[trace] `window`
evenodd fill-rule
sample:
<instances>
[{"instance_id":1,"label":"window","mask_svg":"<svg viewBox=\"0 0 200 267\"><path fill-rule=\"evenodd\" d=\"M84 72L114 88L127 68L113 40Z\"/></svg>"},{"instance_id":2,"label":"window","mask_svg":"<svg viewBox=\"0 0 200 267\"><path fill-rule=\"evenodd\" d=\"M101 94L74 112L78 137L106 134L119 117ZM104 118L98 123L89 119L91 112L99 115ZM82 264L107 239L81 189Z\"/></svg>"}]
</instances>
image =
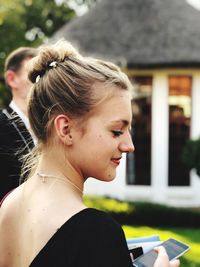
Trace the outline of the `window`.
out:
<instances>
[{"instance_id":1,"label":"window","mask_svg":"<svg viewBox=\"0 0 200 267\"><path fill-rule=\"evenodd\" d=\"M190 133L191 108L191 98L192 78L189 76L170 76L169 79L169 141L169 179L168 184L171 186L186 186L190 184L189 175L189 171L183 163L181 158L182 154L182 151L186 141L189 139Z\"/></svg>"},{"instance_id":2,"label":"window","mask_svg":"<svg viewBox=\"0 0 200 267\"><path fill-rule=\"evenodd\" d=\"M127 184L144 185L151 185L151 107L152 85L152 76L134 76L132 80L134 87L133 97L132 104L133 120L132 131L132 137L135 148L135 152L128 154L127 159Z\"/></svg>"}]
</instances>

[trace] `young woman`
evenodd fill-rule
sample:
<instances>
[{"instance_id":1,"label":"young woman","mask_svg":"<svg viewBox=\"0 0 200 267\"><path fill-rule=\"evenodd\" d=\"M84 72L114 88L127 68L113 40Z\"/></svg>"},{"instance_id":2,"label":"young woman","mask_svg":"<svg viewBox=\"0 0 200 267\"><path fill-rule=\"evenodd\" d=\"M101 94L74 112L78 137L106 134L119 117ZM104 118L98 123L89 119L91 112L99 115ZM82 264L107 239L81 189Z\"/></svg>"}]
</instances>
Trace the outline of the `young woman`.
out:
<instances>
[{"instance_id":1,"label":"young woman","mask_svg":"<svg viewBox=\"0 0 200 267\"><path fill-rule=\"evenodd\" d=\"M67 42L63 41L51 46L43 47L38 56L31 61L29 73L29 79L34 83L29 100L28 111L30 122L34 133L38 140L37 148L28 164L31 169L31 175L27 181L7 196L2 205L0 211L0 267L89 267L131 267L132 263L129 255L123 230L111 217L103 212L85 206L82 199L84 182L89 176L104 181L112 181L115 177L117 168L123 153L133 152L134 148L129 131L132 118L130 92L131 85L126 75L116 66L111 63L92 58L83 57ZM180 264L176 261L170 264L163 248L159 248L158 257L155 267L174 267Z\"/></svg>"}]
</instances>

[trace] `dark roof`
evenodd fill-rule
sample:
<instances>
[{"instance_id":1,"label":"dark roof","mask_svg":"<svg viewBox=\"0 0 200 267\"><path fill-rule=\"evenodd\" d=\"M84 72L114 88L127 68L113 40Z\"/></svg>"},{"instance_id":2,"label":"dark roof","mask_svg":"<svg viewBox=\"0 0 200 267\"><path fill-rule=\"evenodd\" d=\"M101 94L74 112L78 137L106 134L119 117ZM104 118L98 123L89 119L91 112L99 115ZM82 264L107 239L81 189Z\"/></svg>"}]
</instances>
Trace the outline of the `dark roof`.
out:
<instances>
[{"instance_id":1,"label":"dark roof","mask_svg":"<svg viewBox=\"0 0 200 267\"><path fill-rule=\"evenodd\" d=\"M200 12L185 1L187 0L101 0L83 16L79 17L62 27L51 39L56 40L62 37L73 42L83 53L109 59L115 62L125 64L131 67L137 68L174 67L200 67Z\"/></svg>"}]
</instances>

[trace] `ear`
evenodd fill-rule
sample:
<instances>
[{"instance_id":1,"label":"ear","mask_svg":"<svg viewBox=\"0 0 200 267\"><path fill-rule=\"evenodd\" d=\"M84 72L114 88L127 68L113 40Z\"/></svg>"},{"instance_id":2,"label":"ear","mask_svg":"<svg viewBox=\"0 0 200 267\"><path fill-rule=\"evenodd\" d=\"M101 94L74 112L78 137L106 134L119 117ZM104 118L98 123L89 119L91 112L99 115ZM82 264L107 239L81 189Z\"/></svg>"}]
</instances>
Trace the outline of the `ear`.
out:
<instances>
[{"instance_id":1,"label":"ear","mask_svg":"<svg viewBox=\"0 0 200 267\"><path fill-rule=\"evenodd\" d=\"M15 80L16 76L15 72L11 70L7 70L5 74L5 80L8 86L12 88L15 87L16 83L16 78Z\"/></svg>"},{"instance_id":2,"label":"ear","mask_svg":"<svg viewBox=\"0 0 200 267\"><path fill-rule=\"evenodd\" d=\"M54 125L57 135L62 143L69 146L73 144L72 140L71 129L72 125L72 121L67 115L61 114L57 116L54 121Z\"/></svg>"}]
</instances>

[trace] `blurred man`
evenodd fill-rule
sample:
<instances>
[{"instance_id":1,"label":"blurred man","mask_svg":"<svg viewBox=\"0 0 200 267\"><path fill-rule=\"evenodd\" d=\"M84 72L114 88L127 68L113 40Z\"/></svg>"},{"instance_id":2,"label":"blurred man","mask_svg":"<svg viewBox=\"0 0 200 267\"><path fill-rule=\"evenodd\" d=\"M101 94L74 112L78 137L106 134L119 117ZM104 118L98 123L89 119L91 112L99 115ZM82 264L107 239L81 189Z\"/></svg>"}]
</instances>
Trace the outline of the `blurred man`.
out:
<instances>
[{"instance_id":1,"label":"blurred man","mask_svg":"<svg viewBox=\"0 0 200 267\"><path fill-rule=\"evenodd\" d=\"M11 91L12 99L8 107L0 111L0 199L8 192L19 185L22 164L21 157L26 154L34 147L34 141L31 135L29 123L27 116L27 95L32 85L27 76L26 63L37 54L36 48L22 47L13 51L7 58L5 62L5 82ZM23 177L21 177L22 181Z\"/></svg>"}]
</instances>

